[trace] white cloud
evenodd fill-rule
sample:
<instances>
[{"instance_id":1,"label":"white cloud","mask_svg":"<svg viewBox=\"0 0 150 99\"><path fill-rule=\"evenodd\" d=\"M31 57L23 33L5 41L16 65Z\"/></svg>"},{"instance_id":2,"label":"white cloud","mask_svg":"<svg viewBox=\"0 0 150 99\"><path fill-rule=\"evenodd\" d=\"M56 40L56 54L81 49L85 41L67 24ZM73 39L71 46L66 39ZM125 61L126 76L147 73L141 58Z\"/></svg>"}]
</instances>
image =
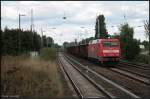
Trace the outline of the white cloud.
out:
<instances>
[{"instance_id":1,"label":"white cloud","mask_svg":"<svg viewBox=\"0 0 150 99\"><path fill-rule=\"evenodd\" d=\"M81 26L88 27L87 33L88 31L87 37L94 36L94 30L91 29L96 27L95 26L96 14L101 13L99 14L104 14L108 31L111 35L115 32L119 32L118 28L116 27L112 28L109 26L115 25L119 25L125 21L123 17L124 14L126 14L127 21L129 22L129 25L134 26L141 25L143 24L142 20L149 19L149 3L144 1L138 1L134 2L126 1L96 1L16 1L10 2L2 1L1 4L2 27L3 28L7 25L12 28L16 28L16 27L18 23L18 15L19 13L24 14L27 16L21 19L22 23L21 24L23 29L30 29L30 14L31 16L30 10L33 9L33 11L35 28L40 34L40 31L41 27L47 31L49 31L47 28L50 27L54 27L58 28L54 31L58 34L63 33L61 40L62 41L71 41L75 39L77 34L82 32L83 34L83 30L81 30ZM136 38L139 38L137 33L144 33L144 29L137 29L135 35ZM53 35L56 41L60 43L59 36L58 37ZM62 17L64 16L64 12L65 12L67 19L63 21ZM141 35L141 39L145 39L145 37ZM45 34L49 35L49 33L48 32ZM81 38L83 37L84 39L84 34Z\"/></svg>"},{"instance_id":2,"label":"white cloud","mask_svg":"<svg viewBox=\"0 0 150 99\"><path fill-rule=\"evenodd\" d=\"M38 2L34 1L20 1L19 3L22 5L26 5L26 6L40 4Z\"/></svg>"},{"instance_id":3,"label":"white cloud","mask_svg":"<svg viewBox=\"0 0 150 99\"><path fill-rule=\"evenodd\" d=\"M17 19L18 12L17 11L14 7L7 6L3 6L1 7L2 11L1 9L2 18L5 19L3 18L14 19L12 20Z\"/></svg>"}]
</instances>

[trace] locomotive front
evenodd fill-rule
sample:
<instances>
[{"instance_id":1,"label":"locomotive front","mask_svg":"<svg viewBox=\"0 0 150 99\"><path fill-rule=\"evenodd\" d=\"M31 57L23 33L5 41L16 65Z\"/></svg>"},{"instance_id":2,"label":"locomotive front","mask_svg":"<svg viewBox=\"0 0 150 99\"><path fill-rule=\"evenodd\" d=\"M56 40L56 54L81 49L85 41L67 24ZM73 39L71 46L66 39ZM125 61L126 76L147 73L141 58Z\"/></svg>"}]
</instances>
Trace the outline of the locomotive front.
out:
<instances>
[{"instance_id":1,"label":"locomotive front","mask_svg":"<svg viewBox=\"0 0 150 99\"><path fill-rule=\"evenodd\" d=\"M120 52L120 44L118 39L102 39L100 45L100 55L101 59L99 60L103 63L104 62L117 62L115 63L119 62L120 56L121 55Z\"/></svg>"}]
</instances>

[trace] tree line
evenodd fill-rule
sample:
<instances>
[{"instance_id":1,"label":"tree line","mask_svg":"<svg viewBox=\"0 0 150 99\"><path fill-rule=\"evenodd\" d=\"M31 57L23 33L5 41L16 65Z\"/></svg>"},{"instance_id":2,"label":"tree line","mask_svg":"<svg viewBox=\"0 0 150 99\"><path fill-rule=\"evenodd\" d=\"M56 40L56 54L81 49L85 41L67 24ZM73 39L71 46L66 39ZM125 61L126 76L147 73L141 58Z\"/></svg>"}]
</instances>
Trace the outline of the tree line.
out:
<instances>
[{"instance_id":1,"label":"tree line","mask_svg":"<svg viewBox=\"0 0 150 99\"><path fill-rule=\"evenodd\" d=\"M142 44L147 48L149 47L149 42L147 41L140 42L140 40L138 40L134 38L133 39L134 34L134 30L132 26L131 28L128 23L121 24L119 28L119 31L121 31L117 34L112 35L108 34L106 27L105 19L104 15L99 15L98 17L97 15L95 26L95 37L91 37L84 39L83 39L78 43L80 44L89 43L90 40L98 39L111 38L115 38L119 39L121 48L121 54L122 58L129 60L131 60L135 59L135 57L139 55L140 51L140 49L139 45ZM149 37L149 24L147 20L144 24L145 29L147 37L148 35ZM69 44L68 42L64 42L64 47L65 47ZM74 44L74 42L69 43L72 44Z\"/></svg>"},{"instance_id":2,"label":"tree line","mask_svg":"<svg viewBox=\"0 0 150 99\"><path fill-rule=\"evenodd\" d=\"M39 51L41 48L46 47L57 47L58 45L59 44L54 44L54 41L52 37L46 37L45 34L42 38L37 32L33 31L31 32L30 30L26 30L12 29L8 29L6 26L4 30L1 30L1 38L2 44L1 51L2 55L19 55L23 53L28 53L30 51Z\"/></svg>"}]
</instances>

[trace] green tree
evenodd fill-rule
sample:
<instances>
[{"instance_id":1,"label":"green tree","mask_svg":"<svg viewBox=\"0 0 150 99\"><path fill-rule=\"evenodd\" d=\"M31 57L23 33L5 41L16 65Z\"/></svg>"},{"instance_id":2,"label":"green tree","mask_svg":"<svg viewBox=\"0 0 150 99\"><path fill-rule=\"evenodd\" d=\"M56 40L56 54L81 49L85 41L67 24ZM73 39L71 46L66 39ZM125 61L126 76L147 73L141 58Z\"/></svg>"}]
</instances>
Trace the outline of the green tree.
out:
<instances>
[{"instance_id":1,"label":"green tree","mask_svg":"<svg viewBox=\"0 0 150 99\"><path fill-rule=\"evenodd\" d=\"M22 30L19 32L20 31L17 29L9 29L6 27L2 33L2 54L5 55L7 54L12 55L18 55L22 53L31 51L36 50L37 52L40 48L41 39L40 34L39 36L36 32L32 32L28 30L24 31ZM20 46L19 45L19 38L20 38ZM20 33L20 37L19 35L19 33ZM19 47L20 48L20 52L19 49ZM18 53L19 52L21 53Z\"/></svg>"},{"instance_id":2,"label":"green tree","mask_svg":"<svg viewBox=\"0 0 150 99\"><path fill-rule=\"evenodd\" d=\"M33 41L34 49L35 51L39 51L39 50L41 46L41 39L40 35L39 35L35 32L33 32L34 37L33 35Z\"/></svg>"},{"instance_id":3,"label":"green tree","mask_svg":"<svg viewBox=\"0 0 150 99\"><path fill-rule=\"evenodd\" d=\"M145 49L149 49L149 42L144 40L144 41L140 43L143 44L145 47Z\"/></svg>"},{"instance_id":4,"label":"green tree","mask_svg":"<svg viewBox=\"0 0 150 99\"><path fill-rule=\"evenodd\" d=\"M45 35L43 37L43 47L47 47L47 39Z\"/></svg>"},{"instance_id":5,"label":"green tree","mask_svg":"<svg viewBox=\"0 0 150 99\"><path fill-rule=\"evenodd\" d=\"M128 60L131 60L135 58L135 56L137 56L138 55L140 51L139 44L138 40L134 39L133 38L134 32L133 28L128 25L128 23L121 25L120 30L121 34L120 32L120 40L121 44L122 56Z\"/></svg>"},{"instance_id":6,"label":"green tree","mask_svg":"<svg viewBox=\"0 0 150 99\"><path fill-rule=\"evenodd\" d=\"M58 48L62 47L56 43L55 44L54 42L53 47L58 49Z\"/></svg>"},{"instance_id":7,"label":"green tree","mask_svg":"<svg viewBox=\"0 0 150 99\"><path fill-rule=\"evenodd\" d=\"M108 38L108 36L106 28L105 19L104 15L99 15L96 19L96 24L95 29L96 27L95 32L96 32L95 36L96 40L98 38Z\"/></svg>"},{"instance_id":8,"label":"green tree","mask_svg":"<svg viewBox=\"0 0 150 99\"><path fill-rule=\"evenodd\" d=\"M48 47L52 47L53 43L54 45L54 41L51 37L47 37L47 39Z\"/></svg>"},{"instance_id":9,"label":"green tree","mask_svg":"<svg viewBox=\"0 0 150 99\"><path fill-rule=\"evenodd\" d=\"M64 48L68 48L67 47L69 43L68 42L64 42L63 44Z\"/></svg>"},{"instance_id":10,"label":"green tree","mask_svg":"<svg viewBox=\"0 0 150 99\"><path fill-rule=\"evenodd\" d=\"M18 49L19 51L18 46L18 30L12 30L14 29L9 30L6 26L2 34L2 40L3 44L2 49L2 54L4 55L9 54L13 55L17 55Z\"/></svg>"}]
</instances>

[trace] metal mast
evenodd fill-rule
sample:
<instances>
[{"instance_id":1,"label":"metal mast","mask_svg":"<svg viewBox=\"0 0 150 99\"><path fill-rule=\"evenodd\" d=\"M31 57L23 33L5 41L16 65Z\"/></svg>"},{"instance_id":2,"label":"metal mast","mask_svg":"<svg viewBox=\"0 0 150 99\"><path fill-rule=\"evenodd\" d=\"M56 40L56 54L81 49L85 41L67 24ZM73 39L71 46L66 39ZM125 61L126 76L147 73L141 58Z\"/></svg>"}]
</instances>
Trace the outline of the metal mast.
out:
<instances>
[{"instance_id":1,"label":"metal mast","mask_svg":"<svg viewBox=\"0 0 150 99\"><path fill-rule=\"evenodd\" d=\"M33 9L31 9L31 33L33 30Z\"/></svg>"}]
</instances>

